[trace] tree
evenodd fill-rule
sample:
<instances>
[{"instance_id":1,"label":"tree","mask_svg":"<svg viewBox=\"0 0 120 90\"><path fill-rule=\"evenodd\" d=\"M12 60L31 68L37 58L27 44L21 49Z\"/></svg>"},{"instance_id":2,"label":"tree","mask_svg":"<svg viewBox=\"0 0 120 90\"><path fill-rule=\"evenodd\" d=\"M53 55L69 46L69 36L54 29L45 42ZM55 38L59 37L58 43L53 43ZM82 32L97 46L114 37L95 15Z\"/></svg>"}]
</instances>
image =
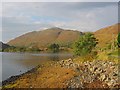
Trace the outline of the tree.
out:
<instances>
[{"instance_id":1,"label":"tree","mask_svg":"<svg viewBox=\"0 0 120 90\"><path fill-rule=\"evenodd\" d=\"M98 43L96 38L95 38L93 34L89 33L87 33L81 36L80 37L74 44L74 51L75 55L82 56L80 55L85 55L89 53L94 49L97 44Z\"/></svg>"},{"instance_id":2,"label":"tree","mask_svg":"<svg viewBox=\"0 0 120 90\"><path fill-rule=\"evenodd\" d=\"M55 44L52 44L48 47L51 51L56 52L60 51L59 50L59 45L54 43Z\"/></svg>"}]
</instances>

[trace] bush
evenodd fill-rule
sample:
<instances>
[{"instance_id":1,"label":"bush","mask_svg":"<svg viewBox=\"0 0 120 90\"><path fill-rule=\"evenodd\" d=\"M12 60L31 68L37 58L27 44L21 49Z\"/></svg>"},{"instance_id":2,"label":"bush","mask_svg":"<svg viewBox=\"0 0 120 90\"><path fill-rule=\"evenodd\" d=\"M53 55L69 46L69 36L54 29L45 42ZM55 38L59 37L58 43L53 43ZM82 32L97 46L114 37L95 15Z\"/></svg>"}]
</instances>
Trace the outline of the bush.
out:
<instances>
[{"instance_id":1,"label":"bush","mask_svg":"<svg viewBox=\"0 0 120 90\"><path fill-rule=\"evenodd\" d=\"M73 47L75 55L82 56L80 55L85 55L89 53L91 53L91 52L95 47L97 44L98 43L96 38L95 38L93 34L89 33L85 33L87 34L80 36L80 37L74 44L74 49Z\"/></svg>"},{"instance_id":2,"label":"bush","mask_svg":"<svg viewBox=\"0 0 120 90\"><path fill-rule=\"evenodd\" d=\"M58 52L59 50L59 45L54 43L55 44L51 44L48 48L53 52Z\"/></svg>"}]
</instances>

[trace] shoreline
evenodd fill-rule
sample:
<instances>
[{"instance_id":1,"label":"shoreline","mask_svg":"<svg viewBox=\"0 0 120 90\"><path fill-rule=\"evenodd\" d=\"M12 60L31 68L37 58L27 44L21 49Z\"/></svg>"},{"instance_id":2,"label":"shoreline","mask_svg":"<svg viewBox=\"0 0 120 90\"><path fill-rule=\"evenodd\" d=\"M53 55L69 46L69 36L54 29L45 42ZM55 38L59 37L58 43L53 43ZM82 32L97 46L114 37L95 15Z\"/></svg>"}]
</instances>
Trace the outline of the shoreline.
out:
<instances>
[{"instance_id":1,"label":"shoreline","mask_svg":"<svg viewBox=\"0 0 120 90\"><path fill-rule=\"evenodd\" d=\"M40 65L35 66L30 69L29 69L26 71L20 74L16 75L14 75L10 76L1 82L3 85L6 85L7 83L10 84L8 83L16 80L20 77L24 75L30 73L28 72L36 71L33 69L37 69L38 67L42 67L42 64ZM18 52L0 52L3 53L20 53ZM40 53L25 53L28 54L42 54ZM73 55L71 54L67 54L69 55L73 57ZM53 60L49 61L46 61L49 62L53 62ZM23 51L21 54L24 53ZM48 54L49 54L49 53L48 52ZM56 54L56 53L55 52L55 54ZM60 52L60 54L61 54L61 53ZM55 60L55 62L56 62L56 61ZM46 63L46 62L45 62L45 63Z\"/></svg>"},{"instance_id":2,"label":"shoreline","mask_svg":"<svg viewBox=\"0 0 120 90\"><path fill-rule=\"evenodd\" d=\"M89 61L82 63L81 64L72 59L66 59L68 60L63 60L55 62L55 61L49 63L44 65L39 65L24 73L16 76L12 76L6 80L2 82L3 88L7 86L14 86L18 88L22 87L24 84L22 84L23 81L26 85L27 86L23 86L24 89L24 87L29 88L33 88L31 87L38 88L74 88L80 88L78 87L85 88L91 88L95 87L106 88L115 88L120 87L120 85L117 79L117 76L118 74L116 70L117 70L117 68L116 64L112 62L106 61L101 60ZM55 85L57 81L58 85L55 86ZM110 67L113 70L109 70ZM30 83L33 81L35 83ZM60 80L60 81L58 80L59 78ZM110 75L112 76L107 76ZM28 80L27 82L25 81ZM101 66L102 64L102 68ZM49 78L50 76L50 80ZM109 79L110 77L110 81ZM35 82L34 80L35 78ZM52 79L52 83L51 81ZM38 80L38 84L37 82ZM115 79L112 79L113 78ZM49 84L46 84L47 83Z\"/></svg>"},{"instance_id":3,"label":"shoreline","mask_svg":"<svg viewBox=\"0 0 120 90\"><path fill-rule=\"evenodd\" d=\"M10 76L10 77L5 80L2 81L2 87L4 87L4 86L12 83L17 80L21 77L27 74L30 74L36 72L38 68L42 68L46 65L42 64L40 64L27 71L21 74L17 75ZM47 63L52 64L57 64L55 63L59 61L57 61L51 60L53 61L47 61Z\"/></svg>"},{"instance_id":4,"label":"shoreline","mask_svg":"<svg viewBox=\"0 0 120 90\"><path fill-rule=\"evenodd\" d=\"M4 86L13 82L21 77L26 74L33 73L34 73L36 69L40 67L40 65L39 65L35 67L34 67L31 69L19 75L10 76L10 77L3 81L2 82L2 86Z\"/></svg>"}]
</instances>

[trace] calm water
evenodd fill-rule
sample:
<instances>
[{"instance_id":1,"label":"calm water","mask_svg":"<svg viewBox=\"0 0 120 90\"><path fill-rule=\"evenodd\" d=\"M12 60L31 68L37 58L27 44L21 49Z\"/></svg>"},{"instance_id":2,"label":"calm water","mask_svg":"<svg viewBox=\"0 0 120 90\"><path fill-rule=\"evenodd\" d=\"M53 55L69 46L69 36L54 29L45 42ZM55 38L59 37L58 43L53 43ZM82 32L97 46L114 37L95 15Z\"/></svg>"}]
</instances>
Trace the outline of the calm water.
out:
<instances>
[{"instance_id":1,"label":"calm water","mask_svg":"<svg viewBox=\"0 0 120 90\"><path fill-rule=\"evenodd\" d=\"M65 54L61 53L63 54L59 53L55 54L51 53L52 54L48 53L41 53L37 54L27 53L0 53L0 54L2 57L1 61L2 65L2 72L0 69L0 73L2 73L2 80L4 80L10 77L11 76L18 75L23 73L38 65L39 64L41 64L47 62L49 60L60 60L70 58L74 56L71 54Z\"/></svg>"}]
</instances>

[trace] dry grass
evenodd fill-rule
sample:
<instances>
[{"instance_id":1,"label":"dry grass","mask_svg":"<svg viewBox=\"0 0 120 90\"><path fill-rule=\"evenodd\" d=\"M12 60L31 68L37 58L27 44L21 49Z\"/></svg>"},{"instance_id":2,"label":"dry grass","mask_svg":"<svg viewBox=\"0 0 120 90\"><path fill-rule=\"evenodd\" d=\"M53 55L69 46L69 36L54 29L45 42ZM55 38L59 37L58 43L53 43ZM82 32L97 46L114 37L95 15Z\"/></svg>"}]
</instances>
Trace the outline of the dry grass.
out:
<instances>
[{"instance_id":1,"label":"dry grass","mask_svg":"<svg viewBox=\"0 0 120 90\"><path fill-rule=\"evenodd\" d=\"M97 58L99 60L103 60L115 62L117 65L118 63L118 55L116 55L116 57L110 55L108 55L114 51L107 50L109 51L105 50L107 51L100 52L98 53Z\"/></svg>"},{"instance_id":2,"label":"dry grass","mask_svg":"<svg viewBox=\"0 0 120 90\"><path fill-rule=\"evenodd\" d=\"M29 74L26 74L20 78L16 81L15 82L14 84L10 84L4 87L9 88L14 88L12 87L17 88L28 88L32 87L37 88L65 88L67 87L65 83L72 78L78 74L74 71L74 70L62 67L61 67L58 65L53 66L55 65L51 66L47 66L42 68L38 68L37 71L34 72Z\"/></svg>"},{"instance_id":3,"label":"dry grass","mask_svg":"<svg viewBox=\"0 0 120 90\"><path fill-rule=\"evenodd\" d=\"M101 47L105 47L106 45L107 44L111 42L115 39L117 38L118 32L120 32L118 28L120 24L116 24L111 26L110 26L99 30L94 33L95 37L97 38L99 43L98 46Z\"/></svg>"}]
</instances>

